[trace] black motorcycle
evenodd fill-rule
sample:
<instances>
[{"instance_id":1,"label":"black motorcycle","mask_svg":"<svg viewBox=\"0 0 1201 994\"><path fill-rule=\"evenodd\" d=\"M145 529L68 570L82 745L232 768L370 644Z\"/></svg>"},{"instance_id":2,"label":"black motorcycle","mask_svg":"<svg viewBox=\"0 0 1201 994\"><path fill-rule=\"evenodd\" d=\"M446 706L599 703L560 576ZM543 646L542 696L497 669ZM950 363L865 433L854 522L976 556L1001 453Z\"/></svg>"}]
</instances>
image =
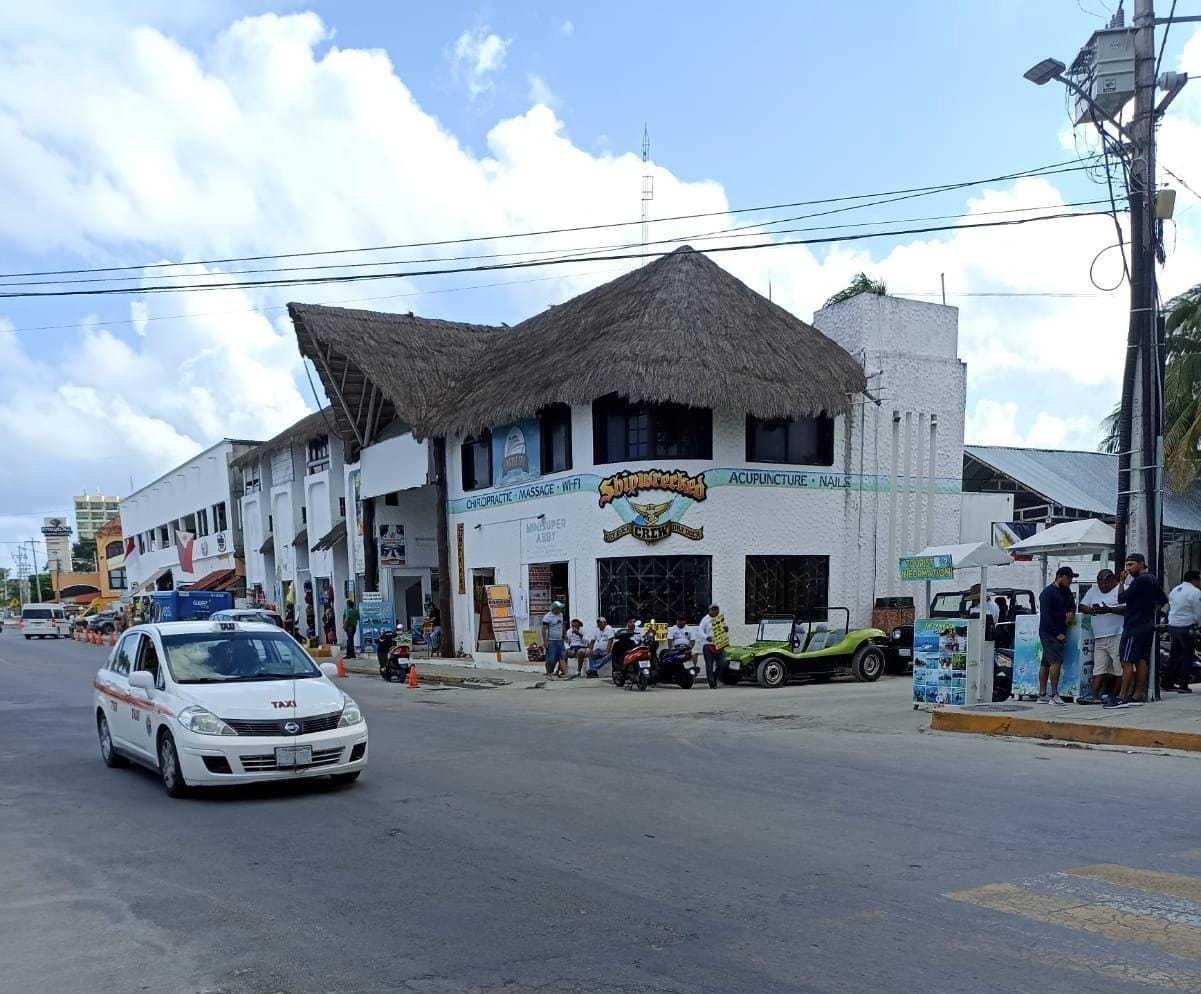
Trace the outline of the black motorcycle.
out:
<instances>
[{"instance_id":1,"label":"black motorcycle","mask_svg":"<svg viewBox=\"0 0 1201 994\"><path fill-rule=\"evenodd\" d=\"M411 664L411 645L398 643L398 633L394 631L384 631L378 636L376 652L381 677L388 682L395 680L405 682L408 678Z\"/></svg>"},{"instance_id":2,"label":"black motorcycle","mask_svg":"<svg viewBox=\"0 0 1201 994\"><path fill-rule=\"evenodd\" d=\"M651 676L652 682L674 682L682 689L691 689L700 671L694 660L691 647L683 645L672 648L668 648L657 654L657 659L653 662Z\"/></svg>"}]
</instances>

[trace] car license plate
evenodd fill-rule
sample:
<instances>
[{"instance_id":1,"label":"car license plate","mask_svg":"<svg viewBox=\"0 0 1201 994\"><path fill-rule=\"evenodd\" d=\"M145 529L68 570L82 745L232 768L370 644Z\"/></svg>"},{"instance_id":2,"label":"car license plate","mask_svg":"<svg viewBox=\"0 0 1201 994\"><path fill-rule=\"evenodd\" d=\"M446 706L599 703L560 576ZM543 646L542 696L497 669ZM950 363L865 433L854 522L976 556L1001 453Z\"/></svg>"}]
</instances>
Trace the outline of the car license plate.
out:
<instances>
[{"instance_id":1,"label":"car license plate","mask_svg":"<svg viewBox=\"0 0 1201 994\"><path fill-rule=\"evenodd\" d=\"M728 661L728 668L732 670L740 670L742 664L738 661Z\"/></svg>"},{"instance_id":2,"label":"car license plate","mask_svg":"<svg viewBox=\"0 0 1201 994\"><path fill-rule=\"evenodd\" d=\"M275 750L276 764L277 768L291 768L312 765L312 749L311 745L298 746L278 747Z\"/></svg>"}]
</instances>

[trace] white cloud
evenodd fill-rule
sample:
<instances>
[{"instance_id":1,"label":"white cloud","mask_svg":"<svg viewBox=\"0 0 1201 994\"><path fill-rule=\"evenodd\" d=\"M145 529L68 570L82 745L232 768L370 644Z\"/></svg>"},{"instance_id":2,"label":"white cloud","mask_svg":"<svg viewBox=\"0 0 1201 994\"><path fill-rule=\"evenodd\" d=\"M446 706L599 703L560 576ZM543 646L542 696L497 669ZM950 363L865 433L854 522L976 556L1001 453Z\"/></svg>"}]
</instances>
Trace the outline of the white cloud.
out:
<instances>
[{"instance_id":1,"label":"white cloud","mask_svg":"<svg viewBox=\"0 0 1201 994\"><path fill-rule=\"evenodd\" d=\"M536 74L529 74L527 78L529 83L529 99L532 104L540 105L553 109L559 107L559 100L542 77Z\"/></svg>"},{"instance_id":2,"label":"white cloud","mask_svg":"<svg viewBox=\"0 0 1201 994\"><path fill-rule=\"evenodd\" d=\"M569 37L574 36L575 27L572 21L566 20L559 25L559 33L564 36Z\"/></svg>"},{"instance_id":3,"label":"white cloud","mask_svg":"<svg viewBox=\"0 0 1201 994\"><path fill-rule=\"evenodd\" d=\"M1038 412L1024 433L1018 428L1019 408L1018 403L981 399L969 414L965 423L965 441L969 444L1048 448L1053 449L1094 449L1098 440L1098 430L1096 424L1081 416L1058 417L1043 411Z\"/></svg>"},{"instance_id":4,"label":"white cloud","mask_svg":"<svg viewBox=\"0 0 1201 994\"><path fill-rule=\"evenodd\" d=\"M493 88L493 76L504 68L506 57L511 41L493 32L486 26L479 26L461 33L448 55L452 73L465 87L470 98L474 100Z\"/></svg>"}]
</instances>

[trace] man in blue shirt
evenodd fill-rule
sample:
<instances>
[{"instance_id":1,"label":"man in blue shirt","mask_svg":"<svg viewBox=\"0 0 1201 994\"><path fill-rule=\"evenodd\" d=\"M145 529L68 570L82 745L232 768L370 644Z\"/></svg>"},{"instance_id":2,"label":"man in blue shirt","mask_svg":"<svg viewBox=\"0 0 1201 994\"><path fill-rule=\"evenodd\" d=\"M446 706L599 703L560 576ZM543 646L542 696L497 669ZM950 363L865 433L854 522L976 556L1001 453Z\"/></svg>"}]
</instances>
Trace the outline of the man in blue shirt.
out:
<instances>
[{"instance_id":1,"label":"man in blue shirt","mask_svg":"<svg viewBox=\"0 0 1201 994\"><path fill-rule=\"evenodd\" d=\"M1054 581L1043 590L1039 598L1039 633L1042 646L1042 658L1039 671L1039 703L1067 706L1059 695L1059 682L1068 630L1074 620L1076 605L1071 589L1071 583L1078 575L1068 567L1060 567L1057 571ZM1047 693L1048 678L1050 682L1050 697Z\"/></svg>"},{"instance_id":2,"label":"man in blue shirt","mask_svg":"<svg viewBox=\"0 0 1201 994\"><path fill-rule=\"evenodd\" d=\"M1126 560L1118 596L1119 603L1124 605L1122 642L1119 649L1123 673L1118 699L1107 703L1106 707L1129 707L1141 704L1143 700L1134 700L1145 695L1148 661L1154 648L1156 619L1160 606L1167 604L1167 598L1155 577L1147 571L1145 557L1138 553L1129 553Z\"/></svg>"}]
</instances>

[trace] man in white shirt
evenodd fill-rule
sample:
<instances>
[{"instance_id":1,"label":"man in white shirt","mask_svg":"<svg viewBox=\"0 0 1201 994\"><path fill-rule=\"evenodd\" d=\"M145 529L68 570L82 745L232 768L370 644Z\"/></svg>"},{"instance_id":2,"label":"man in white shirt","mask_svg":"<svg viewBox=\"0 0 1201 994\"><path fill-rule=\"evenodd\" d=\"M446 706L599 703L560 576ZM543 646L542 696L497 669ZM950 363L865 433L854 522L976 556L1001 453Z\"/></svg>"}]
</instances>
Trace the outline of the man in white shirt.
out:
<instances>
[{"instance_id":1,"label":"man in white shirt","mask_svg":"<svg viewBox=\"0 0 1201 994\"><path fill-rule=\"evenodd\" d=\"M725 650L729 643L728 630L723 616L718 605L710 605L708 613L701 619L698 627L704 656L707 681L711 689L717 688L720 675L727 665Z\"/></svg>"},{"instance_id":2,"label":"man in white shirt","mask_svg":"<svg viewBox=\"0 0 1201 994\"><path fill-rule=\"evenodd\" d=\"M1094 652L1093 674L1090 694L1079 699L1078 704L1100 704L1105 700L1104 685L1107 678L1111 676L1120 680L1122 673L1119 650L1123 625L1122 613L1125 607L1118 601L1119 589L1117 578L1111 569L1103 569L1098 573L1096 582L1080 601L1080 611L1091 616Z\"/></svg>"},{"instance_id":3,"label":"man in white shirt","mask_svg":"<svg viewBox=\"0 0 1201 994\"><path fill-rule=\"evenodd\" d=\"M586 674L586 678L596 678L600 670L609 662L610 646L615 634L613 629L603 616L596 619L596 628L589 643L589 664Z\"/></svg>"},{"instance_id":4,"label":"man in white shirt","mask_svg":"<svg viewBox=\"0 0 1201 994\"><path fill-rule=\"evenodd\" d=\"M1165 690L1174 690L1180 693L1191 693L1189 678L1194 657L1194 645L1193 628L1201 623L1201 572L1190 570L1184 574L1182 582L1168 594L1168 630L1171 637L1171 654L1168 672L1163 675L1161 686Z\"/></svg>"}]
</instances>

